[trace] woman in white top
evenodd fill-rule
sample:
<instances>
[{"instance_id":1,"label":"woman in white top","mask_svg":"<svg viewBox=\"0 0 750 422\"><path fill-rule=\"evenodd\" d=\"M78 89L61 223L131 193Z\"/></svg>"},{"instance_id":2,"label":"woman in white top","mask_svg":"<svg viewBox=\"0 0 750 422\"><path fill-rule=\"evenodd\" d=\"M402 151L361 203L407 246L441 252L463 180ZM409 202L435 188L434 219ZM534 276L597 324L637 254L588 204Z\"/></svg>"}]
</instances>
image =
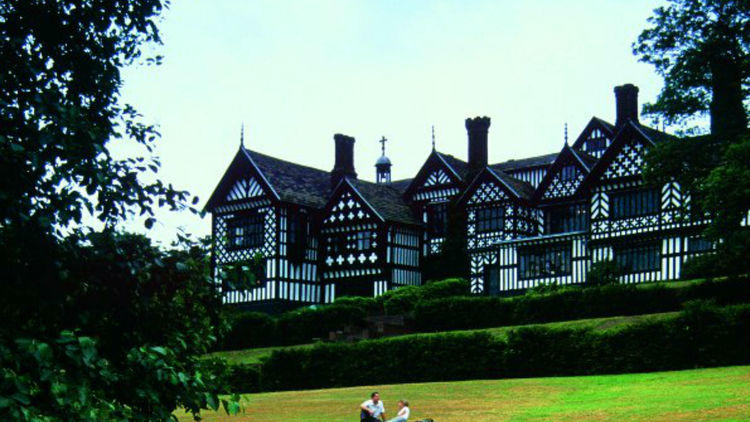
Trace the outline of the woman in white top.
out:
<instances>
[{"instance_id":1,"label":"woman in white top","mask_svg":"<svg viewBox=\"0 0 750 422\"><path fill-rule=\"evenodd\" d=\"M398 412L396 417L387 422L406 422L410 415L410 411L409 404L407 400L398 400Z\"/></svg>"}]
</instances>

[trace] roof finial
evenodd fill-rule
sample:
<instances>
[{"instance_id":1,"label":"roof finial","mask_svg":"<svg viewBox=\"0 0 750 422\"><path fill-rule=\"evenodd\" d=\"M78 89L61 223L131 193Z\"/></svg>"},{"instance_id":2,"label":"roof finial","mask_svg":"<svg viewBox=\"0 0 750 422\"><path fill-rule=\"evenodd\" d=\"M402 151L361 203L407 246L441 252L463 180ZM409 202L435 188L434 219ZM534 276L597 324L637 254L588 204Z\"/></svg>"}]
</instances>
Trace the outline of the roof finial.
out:
<instances>
[{"instance_id":1,"label":"roof finial","mask_svg":"<svg viewBox=\"0 0 750 422\"><path fill-rule=\"evenodd\" d=\"M564 127L564 137L565 143L567 146L568 142L568 126L567 122L565 122Z\"/></svg>"},{"instance_id":2,"label":"roof finial","mask_svg":"<svg viewBox=\"0 0 750 422\"><path fill-rule=\"evenodd\" d=\"M382 156L385 156L385 144L387 141L387 140L383 135L381 139L381 140L378 141L382 144L381 145Z\"/></svg>"},{"instance_id":3,"label":"roof finial","mask_svg":"<svg viewBox=\"0 0 750 422\"><path fill-rule=\"evenodd\" d=\"M432 148L433 152L436 148L435 141L435 134L434 125L432 125L431 128Z\"/></svg>"},{"instance_id":4,"label":"roof finial","mask_svg":"<svg viewBox=\"0 0 750 422\"><path fill-rule=\"evenodd\" d=\"M241 125L241 129L240 144L241 148L244 148L244 122L243 121Z\"/></svg>"}]
</instances>

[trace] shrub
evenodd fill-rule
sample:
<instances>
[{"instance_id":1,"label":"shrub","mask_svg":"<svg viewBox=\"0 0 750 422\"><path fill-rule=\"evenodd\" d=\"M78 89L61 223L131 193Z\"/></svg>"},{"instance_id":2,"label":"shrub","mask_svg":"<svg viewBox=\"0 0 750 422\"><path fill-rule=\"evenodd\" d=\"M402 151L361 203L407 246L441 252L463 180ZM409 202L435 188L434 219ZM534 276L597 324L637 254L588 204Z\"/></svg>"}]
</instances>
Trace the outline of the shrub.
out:
<instances>
[{"instance_id":1,"label":"shrub","mask_svg":"<svg viewBox=\"0 0 750 422\"><path fill-rule=\"evenodd\" d=\"M668 283L656 283L648 285L606 285L588 288L576 287L563 287L548 293L536 293L508 298L479 296L469 297L458 297L421 301L416 305L413 315L414 329L421 331L438 331L524 324L621 315L632 315L681 310L682 303L697 299L714 299L720 304L730 304L750 301L750 282L746 279L733 279L725 281L694 283L683 287L670 287Z\"/></svg>"},{"instance_id":2,"label":"shrub","mask_svg":"<svg viewBox=\"0 0 750 422\"><path fill-rule=\"evenodd\" d=\"M266 314L257 312L250 312L232 311L227 318L230 328L226 334L221 339L220 347L224 350L242 349L248 345L264 346L277 344L279 341L275 319Z\"/></svg>"},{"instance_id":3,"label":"shrub","mask_svg":"<svg viewBox=\"0 0 750 422\"><path fill-rule=\"evenodd\" d=\"M587 272L586 279L586 284L593 286L599 286L617 284L619 283L619 277L621 274L621 270L617 264L611 260L606 260L593 263Z\"/></svg>"},{"instance_id":4,"label":"shrub","mask_svg":"<svg viewBox=\"0 0 750 422\"><path fill-rule=\"evenodd\" d=\"M362 309L368 314L374 314L381 313L383 309L381 301L379 298L352 296L344 296L335 299L335 302L331 305L322 305L325 306L332 306L343 305L355 307Z\"/></svg>"},{"instance_id":5,"label":"shrub","mask_svg":"<svg viewBox=\"0 0 750 422\"><path fill-rule=\"evenodd\" d=\"M346 304L336 304L329 306L322 306L314 309L305 308L285 313L278 317L277 324L279 339L282 344L298 344L311 342L315 338L326 338L329 332L343 329L345 327L365 327L366 311L358 307Z\"/></svg>"},{"instance_id":6,"label":"shrub","mask_svg":"<svg viewBox=\"0 0 750 422\"><path fill-rule=\"evenodd\" d=\"M750 338L747 334L750 323L750 305L719 308L704 301L688 304L682 313L674 318L635 324L618 330L595 332L589 329L560 329L544 327L526 327L511 331L505 340L493 337L487 333L456 333L409 336L349 343L320 344L311 348L276 351L261 367L261 389L266 390L300 389L393 383L442 381L466 379L595 374L682 369L705 366L744 364L750 362L747 351L750 346Z\"/></svg>"}]
</instances>

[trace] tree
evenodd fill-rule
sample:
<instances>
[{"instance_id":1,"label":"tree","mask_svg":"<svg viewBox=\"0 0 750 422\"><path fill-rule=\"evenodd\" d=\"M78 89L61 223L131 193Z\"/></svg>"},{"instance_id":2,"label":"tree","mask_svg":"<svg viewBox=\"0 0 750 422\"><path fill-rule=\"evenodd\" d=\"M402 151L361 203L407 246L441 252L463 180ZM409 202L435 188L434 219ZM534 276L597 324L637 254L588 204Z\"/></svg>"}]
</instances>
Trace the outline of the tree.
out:
<instances>
[{"instance_id":1,"label":"tree","mask_svg":"<svg viewBox=\"0 0 750 422\"><path fill-rule=\"evenodd\" d=\"M0 321L0 414L16 420L167 420L178 406L197 416L201 408L218 408L221 384L195 357L209 349L220 324L220 300L208 277L206 252L194 245L166 251L153 247L146 238L119 233L115 228L124 218L140 216L150 228L156 207L193 211L198 199L157 179L160 162L152 153L159 131L145 122L135 108L120 101L121 67L159 64L159 57L146 54L160 43L157 21L166 5L162 0L10 0L0 2L0 237ZM85 226L87 212L108 228L99 233ZM137 152L125 158L116 158L111 146L124 145ZM228 410L236 410L236 401L223 403Z\"/></svg>"},{"instance_id":2,"label":"tree","mask_svg":"<svg viewBox=\"0 0 750 422\"><path fill-rule=\"evenodd\" d=\"M750 203L750 154L750 139L747 134L747 111L744 106L750 83L750 0L671 0L669 6L658 8L649 20L652 26L642 32L633 48L642 61L653 64L664 79L665 86L654 103L644 105L644 113L662 118L668 123L685 123L690 117L710 113L711 133L705 136L689 137L659 144L650 150L646 160L645 176L647 181L659 186L673 180L678 182L684 194L691 197L690 211L684 213L684 218L709 217L710 221L704 235L719 244L718 257L711 258L712 265L721 267L718 271L725 273L750 271L750 264L746 258L750 250L750 233L742 224ZM693 264L695 268L708 266Z\"/></svg>"},{"instance_id":3,"label":"tree","mask_svg":"<svg viewBox=\"0 0 750 422\"><path fill-rule=\"evenodd\" d=\"M641 61L652 64L664 79L664 87L655 102L644 105L644 113L661 118L668 124L681 123L694 116L709 113L711 118L711 132L719 137L733 136L744 131L747 126L747 112L743 105L750 78L750 2L746 0L670 0L668 7L656 8L649 22L652 26L642 32L633 47L634 54L638 55Z\"/></svg>"},{"instance_id":4,"label":"tree","mask_svg":"<svg viewBox=\"0 0 750 422\"><path fill-rule=\"evenodd\" d=\"M448 212L445 239L438 254L424 258L422 268L423 275L426 280L441 280L453 277L464 278L468 278L469 274L469 258L467 248L465 214L455 203L451 202L448 206Z\"/></svg>"},{"instance_id":5,"label":"tree","mask_svg":"<svg viewBox=\"0 0 750 422\"><path fill-rule=\"evenodd\" d=\"M150 154L159 135L155 127L144 123L136 108L121 102L119 92L122 82L119 70L125 66L159 64L160 57L146 57L145 52L160 40L156 23L164 7L162 0L11 0L0 3L0 104L0 219L4 225L19 223L31 218L57 230L71 223L81 223L86 210L109 225L135 213L149 217L146 224L151 225L154 205L163 204L175 209L184 208L189 193L176 190L158 180L147 182L147 173L156 173L160 164L157 158L149 155L116 159L110 151L110 143L128 144Z\"/></svg>"}]
</instances>

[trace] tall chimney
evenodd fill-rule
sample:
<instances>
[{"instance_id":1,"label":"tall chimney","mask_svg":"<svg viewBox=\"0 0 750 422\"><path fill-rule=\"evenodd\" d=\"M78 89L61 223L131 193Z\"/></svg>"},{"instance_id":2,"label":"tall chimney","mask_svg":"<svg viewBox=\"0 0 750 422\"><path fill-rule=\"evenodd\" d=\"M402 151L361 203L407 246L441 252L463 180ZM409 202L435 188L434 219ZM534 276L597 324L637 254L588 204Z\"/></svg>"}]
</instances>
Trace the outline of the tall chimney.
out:
<instances>
[{"instance_id":1,"label":"tall chimney","mask_svg":"<svg viewBox=\"0 0 750 422\"><path fill-rule=\"evenodd\" d=\"M465 124L468 135L468 162L470 170L479 170L485 167L488 162L488 131L490 124L490 117L483 117L467 118Z\"/></svg>"},{"instance_id":2,"label":"tall chimney","mask_svg":"<svg viewBox=\"0 0 750 422\"><path fill-rule=\"evenodd\" d=\"M633 121L634 123L638 123L638 88L632 84L626 84L621 86L616 86L614 89L616 100L616 127L619 128L626 124L629 121Z\"/></svg>"},{"instance_id":3,"label":"tall chimney","mask_svg":"<svg viewBox=\"0 0 750 422\"><path fill-rule=\"evenodd\" d=\"M331 184L335 187L343 177L357 178L354 166L354 151L353 151L355 139L352 137L341 134L334 134L335 150L335 164L333 169L331 172Z\"/></svg>"}]
</instances>

